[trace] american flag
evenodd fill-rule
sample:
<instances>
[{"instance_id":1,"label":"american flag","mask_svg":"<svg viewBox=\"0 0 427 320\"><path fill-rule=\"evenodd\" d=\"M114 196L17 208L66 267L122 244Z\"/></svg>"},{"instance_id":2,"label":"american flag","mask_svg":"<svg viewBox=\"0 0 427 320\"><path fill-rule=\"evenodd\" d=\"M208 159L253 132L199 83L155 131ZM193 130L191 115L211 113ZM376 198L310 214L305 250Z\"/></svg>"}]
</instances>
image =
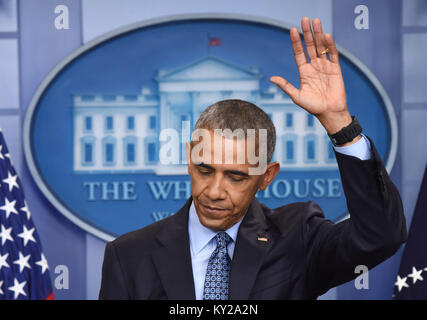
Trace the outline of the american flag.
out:
<instances>
[{"instance_id":1,"label":"american flag","mask_svg":"<svg viewBox=\"0 0 427 320\"><path fill-rule=\"evenodd\" d=\"M398 275L394 284L394 293L391 297L396 300L427 300L427 294L427 211L427 165L426 165L414 213L412 219L407 242L403 253Z\"/></svg>"},{"instance_id":2,"label":"american flag","mask_svg":"<svg viewBox=\"0 0 427 320\"><path fill-rule=\"evenodd\" d=\"M53 295L49 273L49 267L45 256L42 251L40 240L31 218L31 214L26 203L20 181L13 166L1 129L0 130L0 300L44 299L49 300L53 299Z\"/></svg>"},{"instance_id":3,"label":"american flag","mask_svg":"<svg viewBox=\"0 0 427 320\"><path fill-rule=\"evenodd\" d=\"M221 45L221 39L216 37L211 37L208 33L209 46L217 46Z\"/></svg>"}]
</instances>

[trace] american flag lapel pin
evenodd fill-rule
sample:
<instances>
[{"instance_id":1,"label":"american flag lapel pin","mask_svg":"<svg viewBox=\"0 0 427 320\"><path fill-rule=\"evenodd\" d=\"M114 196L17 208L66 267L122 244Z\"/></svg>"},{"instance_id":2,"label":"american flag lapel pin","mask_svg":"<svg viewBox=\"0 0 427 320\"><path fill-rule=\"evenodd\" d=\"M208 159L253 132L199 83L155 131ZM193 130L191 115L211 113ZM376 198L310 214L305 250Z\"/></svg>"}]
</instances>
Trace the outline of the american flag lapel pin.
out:
<instances>
[{"instance_id":1,"label":"american flag lapel pin","mask_svg":"<svg viewBox=\"0 0 427 320\"><path fill-rule=\"evenodd\" d=\"M259 234L257 238L258 241L264 242L268 242L268 239L266 234Z\"/></svg>"}]
</instances>

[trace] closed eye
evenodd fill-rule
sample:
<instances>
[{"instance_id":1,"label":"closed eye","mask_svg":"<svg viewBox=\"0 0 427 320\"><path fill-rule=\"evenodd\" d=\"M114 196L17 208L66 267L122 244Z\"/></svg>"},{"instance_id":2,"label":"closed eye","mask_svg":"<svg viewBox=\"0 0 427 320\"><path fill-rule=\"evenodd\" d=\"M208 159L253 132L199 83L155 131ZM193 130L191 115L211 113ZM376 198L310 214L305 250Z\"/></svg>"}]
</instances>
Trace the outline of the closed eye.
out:
<instances>
[{"instance_id":1,"label":"closed eye","mask_svg":"<svg viewBox=\"0 0 427 320\"><path fill-rule=\"evenodd\" d=\"M245 180L245 178L239 177L237 177L229 176L232 181L239 182Z\"/></svg>"},{"instance_id":2,"label":"closed eye","mask_svg":"<svg viewBox=\"0 0 427 320\"><path fill-rule=\"evenodd\" d=\"M200 174L204 175L208 175L212 173L212 171L204 170L199 170L201 169L198 170Z\"/></svg>"}]
</instances>

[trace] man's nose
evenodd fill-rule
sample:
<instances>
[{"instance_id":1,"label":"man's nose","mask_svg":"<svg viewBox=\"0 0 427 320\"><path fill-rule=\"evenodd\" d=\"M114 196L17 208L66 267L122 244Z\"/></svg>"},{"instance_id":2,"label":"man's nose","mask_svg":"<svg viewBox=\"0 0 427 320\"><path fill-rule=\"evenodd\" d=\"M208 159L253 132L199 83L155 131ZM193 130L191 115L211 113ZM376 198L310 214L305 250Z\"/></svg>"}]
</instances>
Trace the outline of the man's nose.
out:
<instances>
[{"instance_id":1,"label":"man's nose","mask_svg":"<svg viewBox=\"0 0 427 320\"><path fill-rule=\"evenodd\" d=\"M214 178L210 182L207 188L207 195L212 201L226 198L226 194L224 186L224 180L222 176L218 174L214 176Z\"/></svg>"}]
</instances>

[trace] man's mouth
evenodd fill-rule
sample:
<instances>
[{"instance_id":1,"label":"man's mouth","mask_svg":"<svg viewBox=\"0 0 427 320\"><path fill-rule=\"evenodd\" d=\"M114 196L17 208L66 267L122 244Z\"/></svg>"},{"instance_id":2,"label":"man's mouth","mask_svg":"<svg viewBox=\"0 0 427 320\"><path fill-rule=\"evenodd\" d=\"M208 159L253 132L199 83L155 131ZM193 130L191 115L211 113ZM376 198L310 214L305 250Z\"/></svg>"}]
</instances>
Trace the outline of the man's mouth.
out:
<instances>
[{"instance_id":1,"label":"man's mouth","mask_svg":"<svg viewBox=\"0 0 427 320\"><path fill-rule=\"evenodd\" d=\"M225 210L226 210L228 209L214 207L205 205L203 204L201 204L204 208L206 210L213 213L221 212Z\"/></svg>"}]
</instances>

